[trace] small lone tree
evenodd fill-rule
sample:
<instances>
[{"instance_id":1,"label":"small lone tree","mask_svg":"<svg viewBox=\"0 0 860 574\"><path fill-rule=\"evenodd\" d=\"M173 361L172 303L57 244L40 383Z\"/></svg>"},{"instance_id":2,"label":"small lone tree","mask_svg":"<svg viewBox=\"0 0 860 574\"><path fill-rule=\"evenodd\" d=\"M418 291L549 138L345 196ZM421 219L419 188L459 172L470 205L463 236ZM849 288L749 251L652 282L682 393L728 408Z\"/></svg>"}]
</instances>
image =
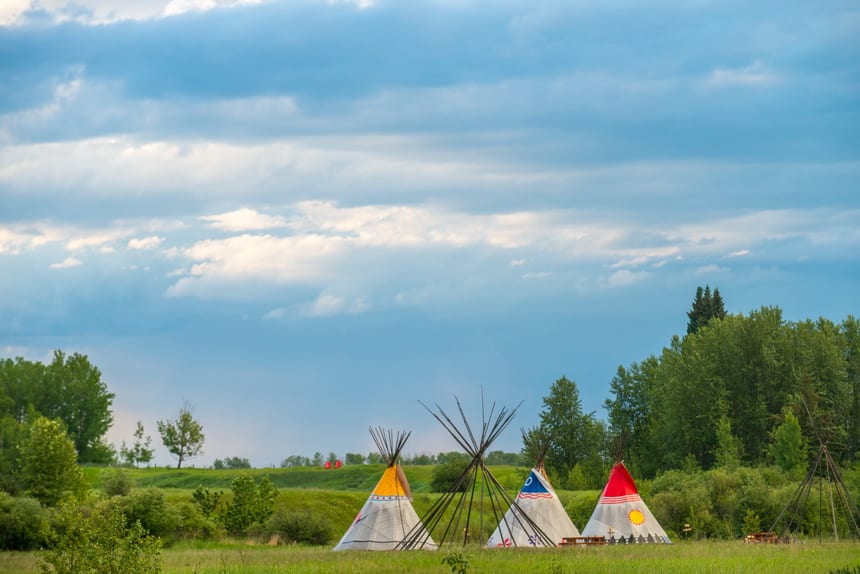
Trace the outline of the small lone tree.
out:
<instances>
[{"instance_id":1,"label":"small lone tree","mask_svg":"<svg viewBox=\"0 0 860 574\"><path fill-rule=\"evenodd\" d=\"M135 441L131 447L127 447L123 441L120 451L120 457L122 461L130 466L138 466L142 463L148 463L152 460L155 450L151 448L151 436L144 436L144 429L141 421L138 421L135 433L134 432Z\"/></svg>"},{"instance_id":2,"label":"small lone tree","mask_svg":"<svg viewBox=\"0 0 860 574\"><path fill-rule=\"evenodd\" d=\"M204 441L203 427L193 418L190 404L185 403L175 421L157 421L157 427L164 445L178 460L177 469L181 468L183 461L194 456L201 454Z\"/></svg>"}]
</instances>

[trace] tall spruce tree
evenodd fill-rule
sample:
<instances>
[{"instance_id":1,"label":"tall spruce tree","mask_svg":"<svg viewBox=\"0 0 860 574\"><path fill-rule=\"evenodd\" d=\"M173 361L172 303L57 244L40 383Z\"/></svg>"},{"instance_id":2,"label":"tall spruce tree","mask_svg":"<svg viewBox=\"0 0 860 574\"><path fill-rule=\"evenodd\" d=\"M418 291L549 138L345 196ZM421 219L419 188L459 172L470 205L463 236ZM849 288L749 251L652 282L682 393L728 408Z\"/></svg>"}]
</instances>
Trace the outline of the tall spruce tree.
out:
<instances>
[{"instance_id":1,"label":"tall spruce tree","mask_svg":"<svg viewBox=\"0 0 860 574\"><path fill-rule=\"evenodd\" d=\"M688 317L687 334L693 334L706 325L714 318L723 319L726 315L723 299L718 288L714 288L713 294L708 284L704 287L697 287L696 294L690 311L687 312Z\"/></svg>"}]
</instances>

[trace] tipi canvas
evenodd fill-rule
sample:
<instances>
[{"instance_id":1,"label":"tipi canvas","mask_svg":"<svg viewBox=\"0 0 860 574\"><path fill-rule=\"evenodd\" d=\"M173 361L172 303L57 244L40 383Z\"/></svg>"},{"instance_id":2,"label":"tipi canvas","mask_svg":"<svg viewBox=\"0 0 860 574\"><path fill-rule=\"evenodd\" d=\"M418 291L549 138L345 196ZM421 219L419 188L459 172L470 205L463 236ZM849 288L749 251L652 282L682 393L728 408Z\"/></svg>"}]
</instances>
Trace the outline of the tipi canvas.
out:
<instances>
[{"instance_id":1,"label":"tipi canvas","mask_svg":"<svg viewBox=\"0 0 860 574\"><path fill-rule=\"evenodd\" d=\"M513 505L508 510L487 542L486 547L540 547L548 545L547 538L557 547L566 537L578 537L579 533L560 501L544 472L542 464L531 470ZM526 521L520 518L520 512L525 514L530 520ZM538 528L544 533L543 537L537 532ZM518 513L514 504L520 509Z\"/></svg>"},{"instance_id":2,"label":"tipi canvas","mask_svg":"<svg viewBox=\"0 0 860 574\"><path fill-rule=\"evenodd\" d=\"M406 477L396 460L410 433L400 433L395 436L390 430L387 434L381 429L369 429L388 466L364 505L353 522L334 549L335 551L352 549L357 550L394 550L409 532L425 530L421 544L412 548L435 550L437 546L426 531L412 505L412 496Z\"/></svg>"},{"instance_id":3,"label":"tipi canvas","mask_svg":"<svg viewBox=\"0 0 860 574\"><path fill-rule=\"evenodd\" d=\"M583 537L604 537L609 543L672 543L665 532L639 495L633 480L622 462L618 462L614 466L594 512L582 532Z\"/></svg>"}]
</instances>

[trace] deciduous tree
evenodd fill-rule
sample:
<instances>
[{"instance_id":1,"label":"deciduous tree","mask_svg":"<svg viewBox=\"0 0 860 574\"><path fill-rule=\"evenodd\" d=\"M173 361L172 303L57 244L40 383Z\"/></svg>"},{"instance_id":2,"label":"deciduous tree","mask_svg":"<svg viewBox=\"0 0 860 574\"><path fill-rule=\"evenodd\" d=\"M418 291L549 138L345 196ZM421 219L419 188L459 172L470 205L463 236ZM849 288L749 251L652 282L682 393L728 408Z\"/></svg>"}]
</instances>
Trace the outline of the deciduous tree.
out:
<instances>
[{"instance_id":1,"label":"deciduous tree","mask_svg":"<svg viewBox=\"0 0 860 574\"><path fill-rule=\"evenodd\" d=\"M39 416L29 426L27 436L20 445L21 481L26 492L47 506L55 506L65 498L81 498L86 491L86 483L82 472L78 465L76 451L61 422Z\"/></svg>"},{"instance_id":2,"label":"deciduous tree","mask_svg":"<svg viewBox=\"0 0 860 574\"><path fill-rule=\"evenodd\" d=\"M157 427L164 445L170 453L177 457L177 469L181 467L182 463L187 459L201 454L204 441L203 426L193 418L191 406L187 402L180 410L178 416L175 420L157 421Z\"/></svg>"}]
</instances>

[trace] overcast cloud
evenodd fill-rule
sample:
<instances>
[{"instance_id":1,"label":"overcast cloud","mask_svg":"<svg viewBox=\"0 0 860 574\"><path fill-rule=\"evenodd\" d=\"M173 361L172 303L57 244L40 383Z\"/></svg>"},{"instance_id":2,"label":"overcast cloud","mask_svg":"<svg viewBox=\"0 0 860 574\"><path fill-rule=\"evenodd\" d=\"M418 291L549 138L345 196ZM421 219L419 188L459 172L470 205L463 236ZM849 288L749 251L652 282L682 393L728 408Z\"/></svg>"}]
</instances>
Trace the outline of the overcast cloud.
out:
<instances>
[{"instance_id":1,"label":"overcast cloud","mask_svg":"<svg viewBox=\"0 0 860 574\"><path fill-rule=\"evenodd\" d=\"M413 451L454 449L416 400L452 402L455 393L477 410L481 394L510 407L525 400L515 425L533 425L551 383L563 374L579 383L585 407L599 414L616 367L654 355L686 326L686 312L698 285L719 286L730 312L747 313L763 305L779 305L789 320L856 315L860 273L860 9L854 2L480 1L13 0L0 6L0 293L0 347L6 355L46 361L53 349L87 353L117 396L113 441L129 440L138 418L153 435L156 420L169 418L188 399L207 431L206 465L216 457L242 456L259 465L277 464L288 455L371 450L367 425L413 428ZM499 447L518 450L515 429Z\"/></svg>"}]
</instances>

